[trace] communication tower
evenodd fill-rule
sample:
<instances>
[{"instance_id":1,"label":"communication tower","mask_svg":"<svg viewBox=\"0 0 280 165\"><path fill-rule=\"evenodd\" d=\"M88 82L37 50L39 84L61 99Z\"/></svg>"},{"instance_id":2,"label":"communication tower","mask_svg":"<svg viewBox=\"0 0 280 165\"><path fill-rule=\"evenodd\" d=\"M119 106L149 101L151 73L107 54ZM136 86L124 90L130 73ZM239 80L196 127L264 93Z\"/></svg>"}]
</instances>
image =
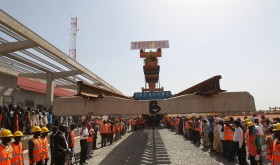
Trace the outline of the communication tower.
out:
<instances>
[{"instance_id":1,"label":"communication tower","mask_svg":"<svg viewBox=\"0 0 280 165\"><path fill-rule=\"evenodd\" d=\"M69 56L76 61L76 37L78 29L77 24L77 17L71 17L71 22L70 37L69 53Z\"/></svg>"}]
</instances>

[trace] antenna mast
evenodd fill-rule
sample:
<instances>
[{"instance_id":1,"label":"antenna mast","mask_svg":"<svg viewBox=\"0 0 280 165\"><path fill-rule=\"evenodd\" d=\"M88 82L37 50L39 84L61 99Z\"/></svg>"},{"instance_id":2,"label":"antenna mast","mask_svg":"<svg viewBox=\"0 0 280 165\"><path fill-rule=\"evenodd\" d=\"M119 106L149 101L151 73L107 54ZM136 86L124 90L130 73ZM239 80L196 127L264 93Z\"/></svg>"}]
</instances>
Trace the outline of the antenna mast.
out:
<instances>
[{"instance_id":1,"label":"antenna mast","mask_svg":"<svg viewBox=\"0 0 280 165\"><path fill-rule=\"evenodd\" d=\"M77 24L77 17L71 17L71 22L70 37L69 55L72 59L76 61L76 37L78 29Z\"/></svg>"}]
</instances>

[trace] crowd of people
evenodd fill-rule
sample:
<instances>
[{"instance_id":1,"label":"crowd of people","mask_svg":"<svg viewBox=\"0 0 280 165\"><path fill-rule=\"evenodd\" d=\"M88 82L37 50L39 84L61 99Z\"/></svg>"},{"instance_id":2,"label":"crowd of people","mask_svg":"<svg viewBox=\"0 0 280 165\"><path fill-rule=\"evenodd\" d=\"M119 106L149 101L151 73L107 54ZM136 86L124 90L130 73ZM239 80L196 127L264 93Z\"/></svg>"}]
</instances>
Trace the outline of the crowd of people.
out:
<instances>
[{"instance_id":1,"label":"crowd of people","mask_svg":"<svg viewBox=\"0 0 280 165\"><path fill-rule=\"evenodd\" d=\"M101 138L101 148L119 140L129 130L134 131L154 124L147 117L141 116L126 117L116 116L110 116L105 119L95 116L80 117L64 116L66 117L53 116L51 110L45 108L34 110L11 105L6 107L0 107L0 120L1 128L0 137L1 141L0 150L0 164L15 165L20 165L24 164L23 152L24 148L21 141L25 135L33 134L33 136L28 142L28 150L29 164L35 165L44 165L48 164L49 160L51 165L71 164L75 156L75 135L80 136L80 164L87 164L85 161L93 156L93 150L97 149L97 135L100 134ZM167 115L162 119L162 124L173 131L184 135L186 139L190 141L195 145L202 145L203 147L224 157L230 162L234 162L236 157L240 165L248 165L247 157L251 165L263 165L263 159L272 162L272 165L276 165L280 164L280 118L269 119L262 115L259 118L256 114L251 117L237 118L229 117L197 116L193 115L181 116L171 116ZM48 146L50 143L50 158L48 154Z\"/></svg>"},{"instance_id":2,"label":"crowd of people","mask_svg":"<svg viewBox=\"0 0 280 165\"><path fill-rule=\"evenodd\" d=\"M23 108L10 105L6 107L0 107L1 128L0 137L1 141L0 150L2 154L0 158L0 164L11 165L24 165L24 159L23 154L24 148L22 142L24 136L33 134L33 137L28 142L28 150L29 164L36 165L45 165L49 164L54 165L73 164L74 160L77 159L74 148L76 143L75 139L76 135L80 137L80 148L81 148L79 160L80 164L87 164L86 160L92 157L93 150L97 149L97 135L100 134L101 138L101 148L119 140L126 133L129 128L132 131L145 127L144 117L138 116L134 116L130 118L117 116L110 116L103 120L103 117L91 116L77 117L67 116L63 117L53 116L50 109L43 108L35 111L30 108ZM49 154L48 145L50 146L50 156Z\"/></svg>"},{"instance_id":3,"label":"crowd of people","mask_svg":"<svg viewBox=\"0 0 280 165\"><path fill-rule=\"evenodd\" d=\"M5 128L10 130L12 133L18 130L24 133L25 134L31 134L31 128L32 128L37 125L42 126L44 125L50 127L53 123L53 118L52 113L50 107L49 109L45 108L36 109L36 110L29 107L24 108L20 106L8 105L10 106L5 106L1 107L0 105L0 124L1 128Z\"/></svg>"},{"instance_id":4,"label":"crowd of people","mask_svg":"<svg viewBox=\"0 0 280 165\"><path fill-rule=\"evenodd\" d=\"M80 164L87 164L86 160L92 157L93 153L93 150L97 149L96 144L97 140L98 131L101 137L101 148L106 147L108 143L111 145L121 139L122 136L126 134L128 130L135 131L145 127L145 121L143 117L139 116L135 116L131 118L111 116L105 120L102 118L95 118L89 116L81 122L81 126L78 130L78 134L80 137L80 149L81 147L80 156ZM55 139L52 141L57 141L57 144L51 142L51 147L53 143L53 151L50 152L55 154L50 154L55 158L51 161L56 165L62 164L70 160L74 156L75 136L73 132L75 126L73 123L70 127L70 131L67 131L67 127L62 124L61 125L63 131L60 132L65 132L65 142L63 146L57 147L66 149L58 159L54 159L60 154L58 153L56 145L63 143L63 140L57 140L56 130L54 129L50 139ZM59 135L60 139L64 139L62 135ZM68 156L64 153L69 153ZM69 147L67 148L67 143Z\"/></svg>"},{"instance_id":5,"label":"crowd of people","mask_svg":"<svg viewBox=\"0 0 280 165\"><path fill-rule=\"evenodd\" d=\"M32 128L35 126L45 126L49 129L51 129L52 125L57 126L61 123L65 123L68 127L73 123L81 123L81 117L77 116L62 116L64 117L58 116L54 116L52 113L52 108L41 108L35 109L28 107L24 108L24 107L12 105L11 104L7 106L0 107L0 128L4 128L8 129L13 133L16 131L20 131L25 135L31 135L32 133Z\"/></svg>"},{"instance_id":6,"label":"crowd of people","mask_svg":"<svg viewBox=\"0 0 280 165\"><path fill-rule=\"evenodd\" d=\"M252 118L245 116L244 119L229 117L222 117L224 118L209 116L166 116L162 121L163 125L169 128L173 131L182 134L195 145L203 145L203 147L224 157L230 162L234 162L236 156L240 165L248 165L247 158L249 159L250 165L263 165L263 158L272 163L272 165L276 165L280 164L280 118L275 118L271 120L267 118L263 115L259 118L256 114L251 117Z\"/></svg>"}]
</instances>

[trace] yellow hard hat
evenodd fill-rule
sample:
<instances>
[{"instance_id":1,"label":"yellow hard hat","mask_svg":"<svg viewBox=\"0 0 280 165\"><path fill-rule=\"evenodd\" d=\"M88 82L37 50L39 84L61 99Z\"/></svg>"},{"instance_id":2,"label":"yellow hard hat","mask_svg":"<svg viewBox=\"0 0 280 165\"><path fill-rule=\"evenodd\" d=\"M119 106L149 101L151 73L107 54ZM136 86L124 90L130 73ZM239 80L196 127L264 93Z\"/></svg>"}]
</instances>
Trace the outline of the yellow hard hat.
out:
<instances>
[{"instance_id":1,"label":"yellow hard hat","mask_svg":"<svg viewBox=\"0 0 280 165\"><path fill-rule=\"evenodd\" d=\"M247 128L248 127L256 125L252 122L248 122L247 124Z\"/></svg>"},{"instance_id":2,"label":"yellow hard hat","mask_svg":"<svg viewBox=\"0 0 280 165\"><path fill-rule=\"evenodd\" d=\"M246 118L245 121L245 123L251 122L252 121L248 118Z\"/></svg>"},{"instance_id":3,"label":"yellow hard hat","mask_svg":"<svg viewBox=\"0 0 280 165\"><path fill-rule=\"evenodd\" d=\"M224 122L229 122L229 119L228 118L224 118Z\"/></svg>"},{"instance_id":4,"label":"yellow hard hat","mask_svg":"<svg viewBox=\"0 0 280 165\"><path fill-rule=\"evenodd\" d=\"M276 131L280 131L280 123L276 123L274 126L273 132Z\"/></svg>"},{"instance_id":5,"label":"yellow hard hat","mask_svg":"<svg viewBox=\"0 0 280 165\"><path fill-rule=\"evenodd\" d=\"M49 129L48 128L44 126L44 127L41 128L42 133L50 132L49 131Z\"/></svg>"},{"instance_id":6,"label":"yellow hard hat","mask_svg":"<svg viewBox=\"0 0 280 165\"><path fill-rule=\"evenodd\" d=\"M15 134L12 136L16 137L20 137L24 136L22 132L21 131L17 131L13 133Z\"/></svg>"},{"instance_id":7,"label":"yellow hard hat","mask_svg":"<svg viewBox=\"0 0 280 165\"><path fill-rule=\"evenodd\" d=\"M0 134L0 138L7 137L12 137L13 135L9 129L3 129Z\"/></svg>"},{"instance_id":8,"label":"yellow hard hat","mask_svg":"<svg viewBox=\"0 0 280 165\"><path fill-rule=\"evenodd\" d=\"M32 129L32 133L39 132L41 132L42 131L40 127L38 126L34 126Z\"/></svg>"}]
</instances>

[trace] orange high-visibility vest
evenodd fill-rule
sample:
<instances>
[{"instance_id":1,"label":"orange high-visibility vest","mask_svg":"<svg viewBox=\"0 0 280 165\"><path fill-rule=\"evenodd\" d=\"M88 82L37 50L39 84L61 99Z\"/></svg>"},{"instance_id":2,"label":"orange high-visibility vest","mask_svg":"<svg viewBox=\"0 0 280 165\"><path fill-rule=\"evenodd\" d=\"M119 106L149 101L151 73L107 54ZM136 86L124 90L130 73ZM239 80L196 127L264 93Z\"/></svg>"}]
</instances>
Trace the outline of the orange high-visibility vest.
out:
<instances>
[{"instance_id":1,"label":"orange high-visibility vest","mask_svg":"<svg viewBox=\"0 0 280 165\"><path fill-rule=\"evenodd\" d=\"M234 134L234 130L233 132L229 126L225 126L224 129L224 140L228 140L233 141Z\"/></svg>"},{"instance_id":2,"label":"orange high-visibility vest","mask_svg":"<svg viewBox=\"0 0 280 165\"><path fill-rule=\"evenodd\" d=\"M195 131L201 131L200 122L198 121L196 122L195 123Z\"/></svg>"},{"instance_id":3,"label":"orange high-visibility vest","mask_svg":"<svg viewBox=\"0 0 280 165\"><path fill-rule=\"evenodd\" d=\"M267 140L268 144L266 146L267 150L266 159L268 160L272 159L273 144L272 138L269 134L269 136L267 136Z\"/></svg>"},{"instance_id":4,"label":"orange high-visibility vest","mask_svg":"<svg viewBox=\"0 0 280 165\"><path fill-rule=\"evenodd\" d=\"M48 159L48 140L45 136L45 138L40 137L42 145L42 150L41 148L42 151L41 152L42 160L46 159L47 157Z\"/></svg>"},{"instance_id":5,"label":"orange high-visibility vest","mask_svg":"<svg viewBox=\"0 0 280 165\"><path fill-rule=\"evenodd\" d=\"M75 134L71 129L70 132L70 136L72 144L71 143L71 148L74 148L75 144Z\"/></svg>"},{"instance_id":6,"label":"orange high-visibility vest","mask_svg":"<svg viewBox=\"0 0 280 165\"><path fill-rule=\"evenodd\" d=\"M250 135L249 134L249 131L247 131L246 134L248 134L246 137L247 137L246 142L247 140L247 146L248 154L251 156L255 156L257 155L257 151L256 138L256 133L254 133Z\"/></svg>"},{"instance_id":7,"label":"orange high-visibility vest","mask_svg":"<svg viewBox=\"0 0 280 165\"><path fill-rule=\"evenodd\" d=\"M185 129L190 129L191 127L190 123L188 122L190 121L186 121L185 124Z\"/></svg>"},{"instance_id":8,"label":"orange high-visibility vest","mask_svg":"<svg viewBox=\"0 0 280 165\"><path fill-rule=\"evenodd\" d=\"M123 129L122 123L119 123L120 131Z\"/></svg>"},{"instance_id":9,"label":"orange high-visibility vest","mask_svg":"<svg viewBox=\"0 0 280 165\"><path fill-rule=\"evenodd\" d=\"M12 153L13 150L11 145L9 145L7 146L8 150L8 151L5 150L6 146L3 146L1 143L0 148L0 165L11 165Z\"/></svg>"},{"instance_id":10,"label":"orange high-visibility vest","mask_svg":"<svg viewBox=\"0 0 280 165\"><path fill-rule=\"evenodd\" d=\"M42 160L41 151L42 153L42 143L39 137L37 140L36 138L33 138L32 140L34 144L33 153L32 153L34 161L33 163L32 161L29 157L29 164L32 164L38 162Z\"/></svg>"},{"instance_id":11,"label":"orange high-visibility vest","mask_svg":"<svg viewBox=\"0 0 280 165\"><path fill-rule=\"evenodd\" d=\"M92 136L88 136L87 139L87 141L88 143L93 141L93 137ZM91 128L89 131L89 134L93 135L93 132Z\"/></svg>"},{"instance_id":12,"label":"orange high-visibility vest","mask_svg":"<svg viewBox=\"0 0 280 165\"><path fill-rule=\"evenodd\" d=\"M247 142L247 140L249 136L249 130L247 130L245 134L245 139Z\"/></svg>"},{"instance_id":13,"label":"orange high-visibility vest","mask_svg":"<svg viewBox=\"0 0 280 165\"><path fill-rule=\"evenodd\" d=\"M18 145L14 143L11 143L11 145L13 149L11 163L12 161L11 165L24 165L23 150L23 146L21 142Z\"/></svg>"},{"instance_id":14,"label":"orange high-visibility vest","mask_svg":"<svg viewBox=\"0 0 280 165\"><path fill-rule=\"evenodd\" d=\"M121 131L121 127L120 123L117 123L116 128L116 129L119 133Z\"/></svg>"},{"instance_id":15,"label":"orange high-visibility vest","mask_svg":"<svg viewBox=\"0 0 280 165\"><path fill-rule=\"evenodd\" d=\"M272 165L280 165L280 146L278 143L277 145L277 140L278 139L274 140L273 146L272 161Z\"/></svg>"},{"instance_id":16,"label":"orange high-visibility vest","mask_svg":"<svg viewBox=\"0 0 280 165\"><path fill-rule=\"evenodd\" d=\"M114 125L113 125L110 123L108 127L108 133L110 134L114 134L115 130L114 129ZM111 127L112 127L112 128L111 129Z\"/></svg>"},{"instance_id":17,"label":"orange high-visibility vest","mask_svg":"<svg viewBox=\"0 0 280 165\"><path fill-rule=\"evenodd\" d=\"M113 129L112 131L111 126L109 126L108 129L108 134L112 134L113 133Z\"/></svg>"},{"instance_id":18,"label":"orange high-visibility vest","mask_svg":"<svg viewBox=\"0 0 280 165\"><path fill-rule=\"evenodd\" d=\"M101 126L100 133L103 134L107 133L108 131L107 124L101 124Z\"/></svg>"},{"instance_id":19,"label":"orange high-visibility vest","mask_svg":"<svg viewBox=\"0 0 280 165\"><path fill-rule=\"evenodd\" d=\"M136 120L132 120L132 123L131 123L134 127L136 124Z\"/></svg>"},{"instance_id":20,"label":"orange high-visibility vest","mask_svg":"<svg viewBox=\"0 0 280 165\"><path fill-rule=\"evenodd\" d=\"M176 118L175 121L175 126L179 126L180 119L178 118Z\"/></svg>"},{"instance_id":21,"label":"orange high-visibility vest","mask_svg":"<svg viewBox=\"0 0 280 165\"><path fill-rule=\"evenodd\" d=\"M112 128L113 134L115 134L116 130L116 128L113 124L113 130Z\"/></svg>"}]
</instances>

